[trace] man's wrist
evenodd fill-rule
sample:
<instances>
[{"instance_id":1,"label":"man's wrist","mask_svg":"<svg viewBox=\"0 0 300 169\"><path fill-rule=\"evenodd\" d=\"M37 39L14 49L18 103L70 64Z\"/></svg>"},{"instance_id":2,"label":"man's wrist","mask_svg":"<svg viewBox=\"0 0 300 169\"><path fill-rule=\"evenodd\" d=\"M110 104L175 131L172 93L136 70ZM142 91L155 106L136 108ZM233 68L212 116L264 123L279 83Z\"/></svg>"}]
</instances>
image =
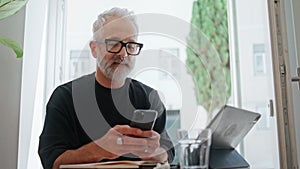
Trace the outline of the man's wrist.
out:
<instances>
[{"instance_id":1,"label":"man's wrist","mask_svg":"<svg viewBox=\"0 0 300 169\"><path fill-rule=\"evenodd\" d=\"M92 142L87 145L83 147L80 147L84 150L82 151L86 151L85 154L89 157L92 162L98 162L104 159L109 159L113 158L114 154L111 153L102 148L102 147L95 142Z\"/></svg>"},{"instance_id":2,"label":"man's wrist","mask_svg":"<svg viewBox=\"0 0 300 169\"><path fill-rule=\"evenodd\" d=\"M60 165L65 164L69 164L74 163L72 164L81 163L98 162L106 158L108 158L109 159L111 155L112 154L106 151L94 142L91 142L75 150L68 150L63 153L55 160L53 165L53 169L58 169Z\"/></svg>"}]
</instances>

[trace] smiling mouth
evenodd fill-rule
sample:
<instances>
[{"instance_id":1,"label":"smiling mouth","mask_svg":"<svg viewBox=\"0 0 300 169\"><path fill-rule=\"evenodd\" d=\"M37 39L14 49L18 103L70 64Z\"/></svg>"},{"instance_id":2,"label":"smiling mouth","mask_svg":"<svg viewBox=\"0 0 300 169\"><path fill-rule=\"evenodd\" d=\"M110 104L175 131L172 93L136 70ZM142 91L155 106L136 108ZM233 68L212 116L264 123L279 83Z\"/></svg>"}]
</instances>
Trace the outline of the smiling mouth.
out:
<instances>
[{"instance_id":1,"label":"smiling mouth","mask_svg":"<svg viewBox=\"0 0 300 169\"><path fill-rule=\"evenodd\" d=\"M113 66L119 66L121 63L114 62L112 65Z\"/></svg>"},{"instance_id":2,"label":"smiling mouth","mask_svg":"<svg viewBox=\"0 0 300 169\"><path fill-rule=\"evenodd\" d=\"M117 65L122 64L126 64L126 63L123 57L122 58L118 58L114 59L113 65L114 64L119 64Z\"/></svg>"},{"instance_id":3,"label":"smiling mouth","mask_svg":"<svg viewBox=\"0 0 300 169\"><path fill-rule=\"evenodd\" d=\"M122 64L126 64L124 62L116 61L114 61L113 64L119 64L117 65Z\"/></svg>"},{"instance_id":4,"label":"smiling mouth","mask_svg":"<svg viewBox=\"0 0 300 169\"><path fill-rule=\"evenodd\" d=\"M124 62L113 62L111 65L115 67L121 66L125 66L127 64Z\"/></svg>"},{"instance_id":5,"label":"smiling mouth","mask_svg":"<svg viewBox=\"0 0 300 169\"><path fill-rule=\"evenodd\" d=\"M115 67L122 66L120 65L126 66L128 63L125 59L124 57L119 57L121 58L117 57L119 58L114 58L113 63L112 61L111 66Z\"/></svg>"}]
</instances>

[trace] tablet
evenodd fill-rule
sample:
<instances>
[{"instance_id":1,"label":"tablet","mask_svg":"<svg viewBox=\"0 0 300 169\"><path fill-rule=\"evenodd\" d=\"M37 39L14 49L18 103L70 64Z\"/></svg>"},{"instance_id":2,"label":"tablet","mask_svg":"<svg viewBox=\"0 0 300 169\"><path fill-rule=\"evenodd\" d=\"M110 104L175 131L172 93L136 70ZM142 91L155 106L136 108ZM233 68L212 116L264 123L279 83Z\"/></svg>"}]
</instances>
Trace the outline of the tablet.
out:
<instances>
[{"instance_id":1,"label":"tablet","mask_svg":"<svg viewBox=\"0 0 300 169\"><path fill-rule=\"evenodd\" d=\"M221 149L228 148L235 148L242 140L246 134L247 134L260 118L262 116L258 113L239 108L233 107L228 105L224 105L217 114L208 125L207 128L210 128L212 131L212 145L210 145L214 148L223 148Z\"/></svg>"}]
</instances>

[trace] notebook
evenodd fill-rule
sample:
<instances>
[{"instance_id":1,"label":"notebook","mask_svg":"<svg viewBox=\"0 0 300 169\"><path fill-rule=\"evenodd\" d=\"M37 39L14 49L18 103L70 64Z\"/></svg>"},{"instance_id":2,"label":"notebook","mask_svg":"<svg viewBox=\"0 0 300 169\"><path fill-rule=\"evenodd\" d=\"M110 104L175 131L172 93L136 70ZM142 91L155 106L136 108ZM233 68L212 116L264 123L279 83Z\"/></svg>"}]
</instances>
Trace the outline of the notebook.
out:
<instances>
[{"instance_id":1,"label":"notebook","mask_svg":"<svg viewBox=\"0 0 300 169\"><path fill-rule=\"evenodd\" d=\"M211 128L212 132L212 143L211 148L209 165L211 169L226 169L233 168L237 169L248 168L250 167L248 163L235 149L235 148L243 139L260 118L262 116L258 113L242 109L226 105L220 109L220 110L210 123L208 124L207 128Z\"/></svg>"},{"instance_id":2,"label":"notebook","mask_svg":"<svg viewBox=\"0 0 300 169\"><path fill-rule=\"evenodd\" d=\"M60 168L67 168L71 169L80 168L80 169L87 168L94 168L92 169L100 168L104 168L106 169L111 168L115 168L119 169L124 168L131 168L129 169L136 168L150 167L152 168L156 166L157 164L157 162L149 161L131 161L126 160L122 161L115 161L101 162L95 163L77 164L72 164L60 165Z\"/></svg>"}]
</instances>

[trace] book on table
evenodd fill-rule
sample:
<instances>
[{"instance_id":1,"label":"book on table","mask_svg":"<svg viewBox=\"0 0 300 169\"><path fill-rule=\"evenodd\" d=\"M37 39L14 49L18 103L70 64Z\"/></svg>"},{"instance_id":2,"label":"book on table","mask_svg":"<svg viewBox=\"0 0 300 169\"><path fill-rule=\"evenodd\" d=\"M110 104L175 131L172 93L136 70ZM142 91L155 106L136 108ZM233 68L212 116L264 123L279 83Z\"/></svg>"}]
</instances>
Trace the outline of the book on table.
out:
<instances>
[{"instance_id":1,"label":"book on table","mask_svg":"<svg viewBox=\"0 0 300 169\"><path fill-rule=\"evenodd\" d=\"M139 168L142 166L151 166L155 167L157 164L157 162L149 161L133 161L126 160L122 161L115 161L101 162L95 163L77 164L70 164L60 165L60 168L62 169L67 168L71 169L70 168L76 169L74 168Z\"/></svg>"}]
</instances>

